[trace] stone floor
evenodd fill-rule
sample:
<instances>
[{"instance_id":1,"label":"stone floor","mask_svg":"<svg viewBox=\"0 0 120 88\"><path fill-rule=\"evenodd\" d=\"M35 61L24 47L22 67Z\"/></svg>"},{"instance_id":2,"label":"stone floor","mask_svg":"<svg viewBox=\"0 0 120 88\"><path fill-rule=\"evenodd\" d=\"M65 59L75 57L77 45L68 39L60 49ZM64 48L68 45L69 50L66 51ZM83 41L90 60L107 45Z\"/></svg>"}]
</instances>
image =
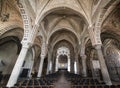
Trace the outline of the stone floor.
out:
<instances>
[{"instance_id":1,"label":"stone floor","mask_svg":"<svg viewBox=\"0 0 120 88\"><path fill-rule=\"evenodd\" d=\"M58 81L54 83L55 88L71 88L71 83L67 81L64 75L64 71L61 71L61 74L58 80L56 80Z\"/></svg>"}]
</instances>

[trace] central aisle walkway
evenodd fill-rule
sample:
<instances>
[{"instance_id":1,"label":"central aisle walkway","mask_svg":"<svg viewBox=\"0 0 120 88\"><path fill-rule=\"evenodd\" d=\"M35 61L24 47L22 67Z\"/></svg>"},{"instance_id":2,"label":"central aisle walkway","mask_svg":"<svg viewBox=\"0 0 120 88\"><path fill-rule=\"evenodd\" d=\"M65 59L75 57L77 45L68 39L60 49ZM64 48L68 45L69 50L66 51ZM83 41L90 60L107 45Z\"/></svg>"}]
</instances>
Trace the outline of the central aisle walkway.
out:
<instances>
[{"instance_id":1,"label":"central aisle walkway","mask_svg":"<svg viewBox=\"0 0 120 88\"><path fill-rule=\"evenodd\" d=\"M55 87L56 88L71 88L71 83L70 82L66 80L65 75L66 70L65 72L65 70L61 70L60 73L60 77L59 77L57 82L54 83Z\"/></svg>"}]
</instances>

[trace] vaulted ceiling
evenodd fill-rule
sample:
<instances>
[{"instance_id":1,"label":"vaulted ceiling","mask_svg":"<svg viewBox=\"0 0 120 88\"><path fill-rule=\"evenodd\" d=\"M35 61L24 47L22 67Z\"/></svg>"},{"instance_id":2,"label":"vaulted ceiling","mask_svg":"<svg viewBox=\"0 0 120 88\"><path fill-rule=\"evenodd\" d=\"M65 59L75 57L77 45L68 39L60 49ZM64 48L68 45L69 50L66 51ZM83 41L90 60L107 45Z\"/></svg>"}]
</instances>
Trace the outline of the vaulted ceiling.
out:
<instances>
[{"instance_id":1,"label":"vaulted ceiling","mask_svg":"<svg viewBox=\"0 0 120 88\"><path fill-rule=\"evenodd\" d=\"M9 7L10 10L7 11L10 13L10 20L16 20L18 18L21 19L20 13L16 3L19 3L19 1L22 1L25 7L25 10L30 18L32 22L32 24L36 24L36 23L40 25L38 36L36 40L37 41L38 41L40 37L40 41L44 38L49 48L53 48L57 47L58 48L62 46L68 45L68 47L75 50L75 52L78 52L79 50L80 49L76 47L80 47L81 42L85 39L89 40L89 37L87 29L89 25L94 25L96 22L100 12L102 8L107 9L106 12L105 16L106 16L102 26L102 32L106 32L106 30L110 30L115 32L118 34L120 34L119 28L120 28L119 23L120 19L118 18L120 17L119 14L120 13L119 8L120 8L119 3L117 6L113 4L116 1L114 0L10 0L12 1L6 0L0 0L0 11L1 13L6 11L5 7ZM113 6L111 12L109 12L113 14L106 15L109 11L108 7L111 7L109 6ZM14 16L15 15L11 15L12 14L17 14L17 18L15 19ZM5 4L6 2L7 4L7 5ZM120 0L115 0L118 1ZM72 48L71 46L72 44Z\"/></svg>"}]
</instances>

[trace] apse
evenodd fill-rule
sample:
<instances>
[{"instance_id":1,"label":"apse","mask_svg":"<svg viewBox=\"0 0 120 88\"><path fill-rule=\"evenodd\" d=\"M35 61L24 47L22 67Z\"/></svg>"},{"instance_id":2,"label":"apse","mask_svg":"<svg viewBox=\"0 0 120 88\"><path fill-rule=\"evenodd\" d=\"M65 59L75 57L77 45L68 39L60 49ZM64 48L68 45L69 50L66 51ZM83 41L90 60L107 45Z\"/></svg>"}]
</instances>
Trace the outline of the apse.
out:
<instances>
[{"instance_id":1,"label":"apse","mask_svg":"<svg viewBox=\"0 0 120 88\"><path fill-rule=\"evenodd\" d=\"M56 58L57 56L56 61L56 71L58 71L58 69L68 69L66 70L70 71L70 50L67 48L63 46L57 49L57 54Z\"/></svg>"}]
</instances>

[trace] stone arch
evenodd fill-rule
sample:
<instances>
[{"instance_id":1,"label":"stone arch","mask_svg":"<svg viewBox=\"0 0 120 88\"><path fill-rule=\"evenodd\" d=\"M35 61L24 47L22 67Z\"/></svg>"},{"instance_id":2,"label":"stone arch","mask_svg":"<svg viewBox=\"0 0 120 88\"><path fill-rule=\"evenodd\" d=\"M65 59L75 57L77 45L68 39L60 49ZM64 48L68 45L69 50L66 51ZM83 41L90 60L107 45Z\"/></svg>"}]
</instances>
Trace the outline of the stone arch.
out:
<instances>
[{"instance_id":1,"label":"stone arch","mask_svg":"<svg viewBox=\"0 0 120 88\"><path fill-rule=\"evenodd\" d=\"M21 43L21 42L23 35L23 28L19 27L21 26L15 25L11 25L6 27L2 30L1 31L0 39L2 43L1 44L3 43L4 45L4 42L12 41L17 44L18 49L17 53L18 55L20 51L22 46Z\"/></svg>"},{"instance_id":2,"label":"stone arch","mask_svg":"<svg viewBox=\"0 0 120 88\"><path fill-rule=\"evenodd\" d=\"M18 48L17 53L18 55L21 49L21 45L22 46L20 42L20 39L18 37L14 36L8 36L6 37L5 37L1 39L0 40L0 45L4 45L4 44L12 41L12 42L16 43Z\"/></svg>"},{"instance_id":3,"label":"stone arch","mask_svg":"<svg viewBox=\"0 0 120 88\"><path fill-rule=\"evenodd\" d=\"M120 55L120 49L118 49L114 43L116 41L113 39L106 39L103 44L104 45L103 48L104 53L105 57L105 59L108 69L111 79L111 80L116 81L120 82L118 81L120 81L120 77L119 74L120 76L119 70L120 66L119 62L120 64L120 57L119 59Z\"/></svg>"},{"instance_id":4,"label":"stone arch","mask_svg":"<svg viewBox=\"0 0 120 88\"><path fill-rule=\"evenodd\" d=\"M75 38L76 36L76 39L79 43L79 38L75 32L75 30L74 32L71 28L65 27L59 27L61 28L57 28L50 33L47 39L47 43L49 43L50 39L52 36L54 34L60 31L63 31L64 30L69 32L73 34L74 36Z\"/></svg>"},{"instance_id":5,"label":"stone arch","mask_svg":"<svg viewBox=\"0 0 120 88\"><path fill-rule=\"evenodd\" d=\"M21 27L23 26L15 23L11 23L6 26L8 27L3 27L0 31L0 36L1 36L5 33L16 28L24 29Z\"/></svg>"},{"instance_id":6,"label":"stone arch","mask_svg":"<svg viewBox=\"0 0 120 88\"><path fill-rule=\"evenodd\" d=\"M52 54L53 61L55 61L55 58L57 57L55 57L57 53L57 50L60 46L61 48L61 45L66 47L70 50L70 54L69 57L70 55L71 65L71 72L74 72L74 63L73 63L75 59L74 57L75 53L73 50L74 50L74 49L71 43L67 40L63 40L59 41L55 44L53 48L54 52ZM68 46L68 44L69 44L69 45Z\"/></svg>"},{"instance_id":7,"label":"stone arch","mask_svg":"<svg viewBox=\"0 0 120 88\"><path fill-rule=\"evenodd\" d=\"M105 40L106 39L112 39L116 41L116 42L120 42L119 38L120 40L120 36L116 33L114 31L110 31L109 29L109 31L107 30L101 33L101 39L103 43Z\"/></svg>"},{"instance_id":8,"label":"stone arch","mask_svg":"<svg viewBox=\"0 0 120 88\"><path fill-rule=\"evenodd\" d=\"M55 46L57 42L64 40L65 40L69 41L74 47L74 44L72 43L73 42L68 39L60 38L62 39L59 39L53 43L53 46ZM74 48L75 50L75 47Z\"/></svg>"},{"instance_id":9,"label":"stone arch","mask_svg":"<svg viewBox=\"0 0 120 88\"><path fill-rule=\"evenodd\" d=\"M15 36L19 38L20 40L21 41L23 37L23 29L18 27L15 28L11 29L9 29L9 30L4 32L0 37L0 39L1 39L8 36Z\"/></svg>"},{"instance_id":10,"label":"stone arch","mask_svg":"<svg viewBox=\"0 0 120 88\"><path fill-rule=\"evenodd\" d=\"M111 1L109 4L109 5L104 6L104 8L101 15L102 15L106 13L108 14L104 15L104 16L101 21L103 22L101 24L103 25L106 19L109 17L110 13L112 13L115 9L120 3L120 1L119 0L117 1Z\"/></svg>"},{"instance_id":11,"label":"stone arch","mask_svg":"<svg viewBox=\"0 0 120 88\"><path fill-rule=\"evenodd\" d=\"M94 33L95 31L95 36L96 44L102 44L100 36L101 32L101 27L103 26L104 22L108 17L109 15L115 8L120 1L110 1L107 5L103 7L103 8L99 13L97 20L95 24L95 28Z\"/></svg>"},{"instance_id":12,"label":"stone arch","mask_svg":"<svg viewBox=\"0 0 120 88\"><path fill-rule=\"evenodd\" d=\"M21 45L22 46L20 42L20 39L16 36L6 36L0 39L0 51L1 57L0 58L5 64L3 66L4 69L3 72L4 75L10 75L13 68L16 60L21 49Z\"/></svg>"},{"instance_id":13,"label":"stone arch","mask_svg":"<svg viewBox=\"0 0 120 88\"><path fill-rule=\"evenodd\" d=\"M30 36L29 32L30 34L32 26L30 21L31 19L28 15L28 14L25 9L24 3L25 2L21 1L19 3L18 1L18 6L20 13L21 14L24 26L24 34L23 41L29 40L28 39L28 37Z\"/></svg>"},{"instance_id":14,"label":"stone arch","mask_svg":"<svg viewBox=\"0 0 120 88\"><path fill-rule=\"evenodd\" d=\"M103 25L105 21L109 16L109 15L116 7L120 2L119 0L117 1L110 1L107 5L103 6L103 7L99 13L98 16L97 22L95 24L95 30L96 32L99 28L100 31L100 27L103 26Z\"/></svg>"},{"instance_id":15,"label":"stone arch","mask_svg":"<svg viewBox=\"0 0 120 88\"><path fill-rule=\"evenodd\" d=\"M62 46L58 48L57 51L56 63L56 67L57 66L60 68L67 68L69 72L70 70L70 55L69 57L70 53L70 52L68 48L63 46ZM58 62L58 63L57 64L57 62Z\"/></svg>"},{"instance_id":16,"label":"stone arch","mask_svg":"<svg viewBox=\"0 0 120 88\"><path fill-rule=\"evenodd\" d=\"M111 79L111 80L116 81L120 81L119 73L117 68L119 68L120 67L119 63L120 51L120 47L119 42L120 44L120 38L119 34L118 34L115 32L108 29L109 30L105 29L107 30L101 33L101 37L103 45L102 50L103 48L103 52L105 59L106 64L108 68L108 69Z\"/></svg>"},{"instance_id":17,"label":"stone arch","mask_svg":"<svg viewBox=\"0 0 120 88\"><path fill-rule=\"evenodd\" d=\"M79 13L79 8L75 9L75 8L68 6L70 5L65 5L63 4L61 5L57 5L50 8L46 10L44 10L40 13L36 19L35 24L36 22L36 24L41 22L44 18L45 17L52 12L59 10L66 9L72 10L74 12L79 16L83 18L86 24L89 24L89 20L88 22L87 18L85 18L83 14L80 12Z\"/></svg>"}]
</instances>

